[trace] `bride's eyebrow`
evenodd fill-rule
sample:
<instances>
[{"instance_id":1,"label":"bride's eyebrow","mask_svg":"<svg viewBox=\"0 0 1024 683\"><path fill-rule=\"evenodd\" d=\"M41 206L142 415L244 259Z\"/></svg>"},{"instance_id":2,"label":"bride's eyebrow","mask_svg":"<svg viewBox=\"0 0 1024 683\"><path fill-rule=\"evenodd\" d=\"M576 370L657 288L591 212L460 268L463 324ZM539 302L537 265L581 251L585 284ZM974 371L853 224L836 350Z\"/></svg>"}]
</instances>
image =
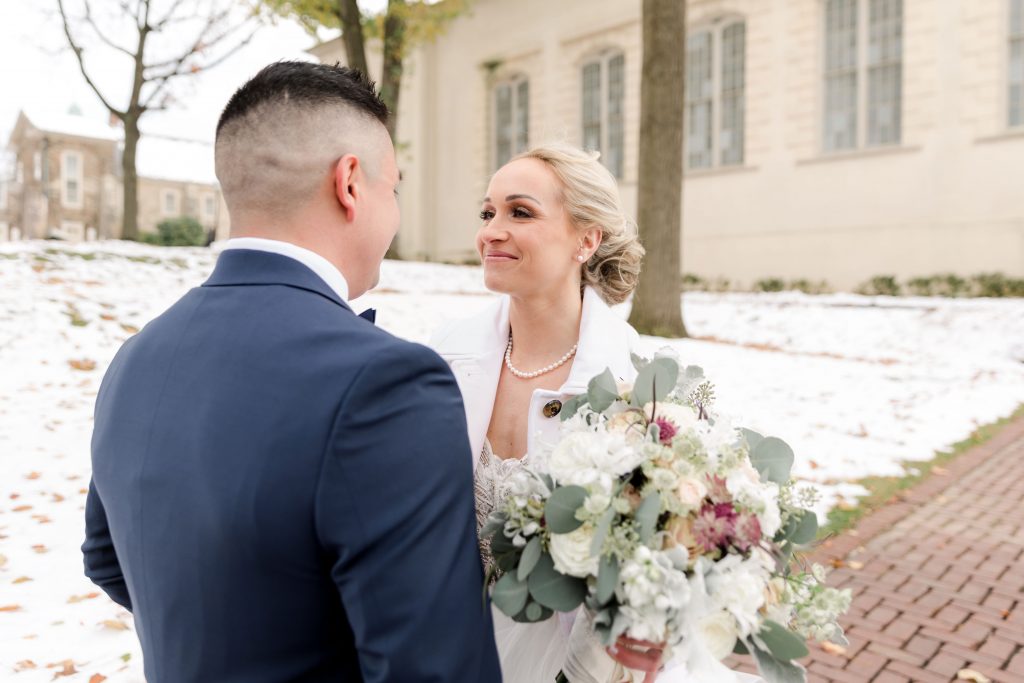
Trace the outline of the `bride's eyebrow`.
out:
<instances>
[{"instance_id":1,"label":"bride's eyebrow","mask_svg":"<svg viewBox=\"0 0 1024 683\"><path fill-rule=\"evenodd\" d=\"M527 199L531 200L537 204L543 206L542 202L535 198L529 195L525 194L514 194L506 196L505 201L510 202L519 199ZM491 203L491 197L484 197L481 203Z\"/></svg>"}]
</instances>

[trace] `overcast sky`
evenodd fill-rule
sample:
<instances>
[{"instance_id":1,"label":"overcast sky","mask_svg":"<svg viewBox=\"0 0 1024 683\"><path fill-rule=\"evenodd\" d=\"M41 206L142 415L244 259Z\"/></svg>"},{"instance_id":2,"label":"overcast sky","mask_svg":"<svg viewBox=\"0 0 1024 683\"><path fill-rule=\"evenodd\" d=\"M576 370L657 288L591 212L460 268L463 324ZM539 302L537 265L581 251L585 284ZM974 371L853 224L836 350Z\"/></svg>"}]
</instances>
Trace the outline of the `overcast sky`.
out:
<instances>
[{"instance_id":1,"label":"overcast sky","mask_svg":"<svg viewBox=\"0 0 1024 683\"><path fill-rule=\"evenodd\" d=\"M106 110L85 83L73 55L67 47L60 18L56 11L56 0L0 0L0 147L5 146L19 110L23 108L65 111L74 104L87 116L107 120ZM314 39L294 22L281 20L275 25L261 28L251 43L226 61L208 72L178 82L175 92L176 102L169 111L147 114L142 121L143 131L212 141L216 121L222 108L234 90L264 65L282 59L313 59L304 51L315 43ZM124 107L131 78L131 61L102 46L86 52L90 75L115 107ZM381 11L387 0L359 0L364 11ZM95 12L117 5L115 0L91 0ZM135 47L129 29L116 37L128 46ZM66 1L78 16L82 5L76 0Z\"/></svg>"}]
</instances>

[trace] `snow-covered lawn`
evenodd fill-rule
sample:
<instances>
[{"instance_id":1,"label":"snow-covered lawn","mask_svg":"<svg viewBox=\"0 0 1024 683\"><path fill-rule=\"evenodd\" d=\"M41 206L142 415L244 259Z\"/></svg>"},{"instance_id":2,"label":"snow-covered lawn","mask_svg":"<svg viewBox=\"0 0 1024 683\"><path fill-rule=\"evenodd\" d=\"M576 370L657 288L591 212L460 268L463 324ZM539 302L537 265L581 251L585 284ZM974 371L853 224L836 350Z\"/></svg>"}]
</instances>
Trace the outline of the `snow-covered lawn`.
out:
<instances>
[{"instance_id":1,"label":"snow-covered lawn","mask_svg":"<svg viewBox=\"0 0 1024 683\"><path fill-rule=\"evenodd\" d=\"M81 576L82 513L88 479L92 403L104 371L120 343L190 288L199 285L212 269L216 253L202 249L162 249L126 243L67 245L39 242L0 244L0 680L47 681L64 672L70 680L142 681L141 657L129 616ZM820 485L823 511L843 495L852 500L861 490L847 482L869 474L898 474L903 460L922 459L968 435L976 426L1007 415L1024 401L1024 300L884 299L845 295L811 297L798 294L693 294L685 295L684 311L691 340L643 339L648 354L667 344L675 347L685 363L701 365L716 384L720 409L739 415L744 424L787 440L797 452L796 475ZM422 342L445 320L471 314L491 300L477 268L388 261L379 288L353 305L378 308L378 324L398 335Z\"/></svg>"}]
</instances>

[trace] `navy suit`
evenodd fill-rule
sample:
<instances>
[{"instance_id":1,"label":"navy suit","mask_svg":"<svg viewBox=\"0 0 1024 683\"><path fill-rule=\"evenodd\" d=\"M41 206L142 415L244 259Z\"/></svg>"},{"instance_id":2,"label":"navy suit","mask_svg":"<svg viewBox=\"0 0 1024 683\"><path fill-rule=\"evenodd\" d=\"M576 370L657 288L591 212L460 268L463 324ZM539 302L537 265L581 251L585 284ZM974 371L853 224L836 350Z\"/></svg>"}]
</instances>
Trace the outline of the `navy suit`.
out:
<instances>
[{"instance_id":1,"label":"navy suit","mask_svg":"<svg viewBox=\"0 0 1024 683\"><path fill-rule=\"evenodd\" d=\"M312 270L286 256L251 250L224 251L209 281L190 292L123 346L106 373L97 401L92 449L93 475L86 506L85 574L134 615L148 683L329 681L338 682L500 681L489 606L484 603L473 506L472 463L460 394L448 367L432 350L396 338L358 317Z\"/></svg>"}]
</instances>

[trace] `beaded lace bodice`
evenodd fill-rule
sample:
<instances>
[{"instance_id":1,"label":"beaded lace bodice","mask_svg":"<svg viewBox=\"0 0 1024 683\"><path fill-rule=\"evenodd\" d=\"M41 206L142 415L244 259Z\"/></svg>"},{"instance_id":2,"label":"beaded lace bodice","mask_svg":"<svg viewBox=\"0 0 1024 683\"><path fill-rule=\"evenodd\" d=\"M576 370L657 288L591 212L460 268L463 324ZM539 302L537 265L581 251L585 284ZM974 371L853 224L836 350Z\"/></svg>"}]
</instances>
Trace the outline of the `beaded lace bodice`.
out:
<instances>
[{"instance_id":1,"label":"beaded lace bodice","mask_svg":"<svg viewBox=\"0 0 1024 683\"><path fill-rule=\"evenodd\" d=\"M485 440L474 475L474 486L477 528L479 532L497 505L508 496L510 489L510 482L512 475L524 466L527 457L503 459L494 454L489 441ZM493 563L489 540L480 540L480 551L485 570L489 570Z\"/></svg>"}]
</instances>

